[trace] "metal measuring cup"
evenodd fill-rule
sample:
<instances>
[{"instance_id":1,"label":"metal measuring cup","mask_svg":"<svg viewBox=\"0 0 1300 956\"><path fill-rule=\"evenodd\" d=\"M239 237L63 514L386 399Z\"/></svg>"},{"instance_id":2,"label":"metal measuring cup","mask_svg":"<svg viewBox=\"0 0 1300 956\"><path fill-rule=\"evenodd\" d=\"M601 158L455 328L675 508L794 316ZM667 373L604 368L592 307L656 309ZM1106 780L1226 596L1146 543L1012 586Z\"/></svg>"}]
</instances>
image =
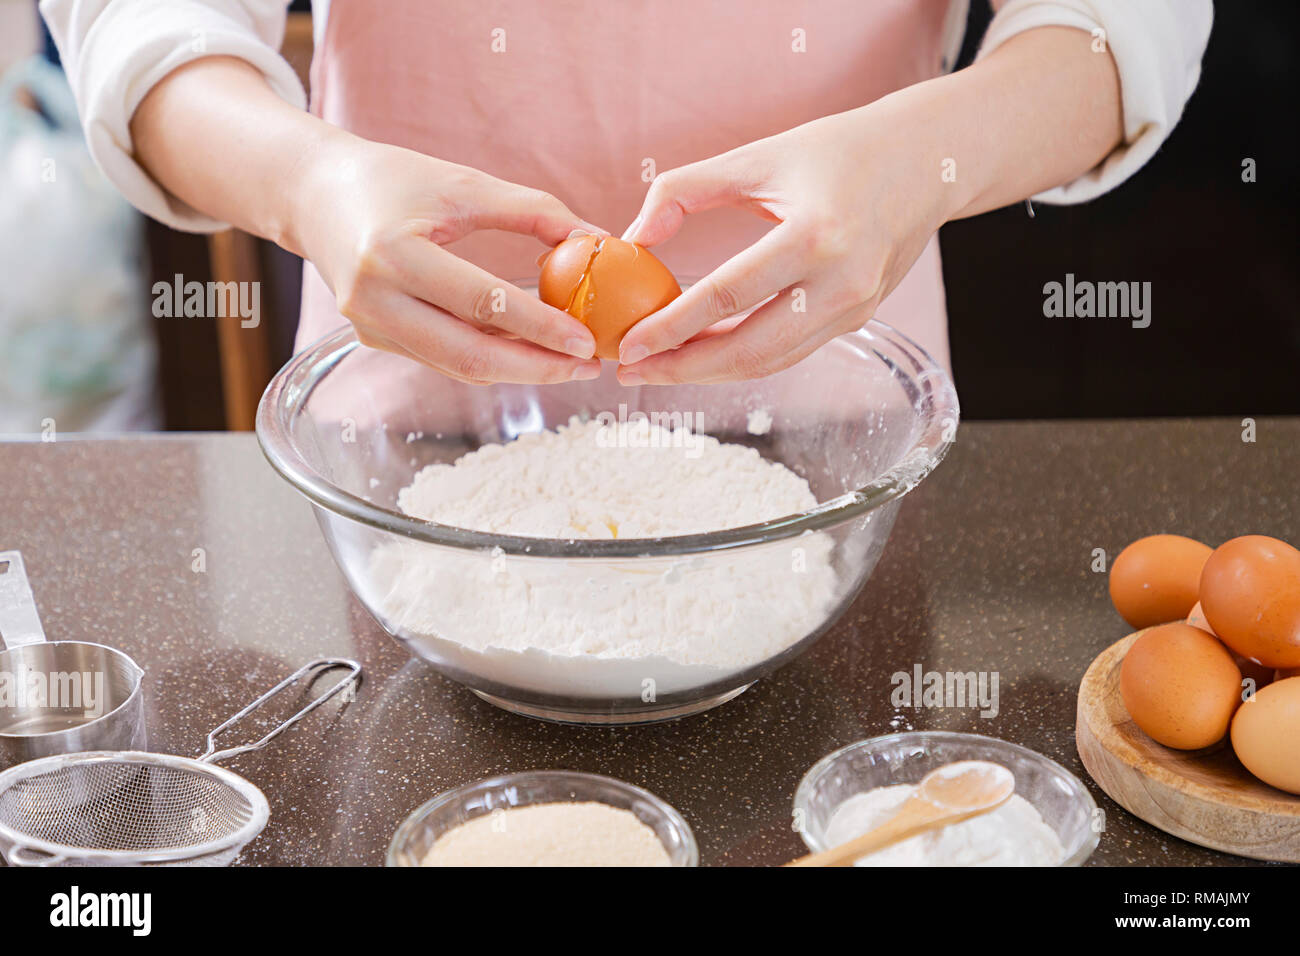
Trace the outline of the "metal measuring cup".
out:
<instances>
[{"instance_id":1,"label":"metal measuring cup","mask_svg":"<svg viewBox=\"0 0 1300 956\"><path fill-rule=\"evenodd\" d=\"M141 682L145 672L125 653L97 643L76 641L46 642L20 552L0 552L0 648L0 730L0 770L42 756L96 750L145 750L146 740Z\"/></svg>"}]
</instances>

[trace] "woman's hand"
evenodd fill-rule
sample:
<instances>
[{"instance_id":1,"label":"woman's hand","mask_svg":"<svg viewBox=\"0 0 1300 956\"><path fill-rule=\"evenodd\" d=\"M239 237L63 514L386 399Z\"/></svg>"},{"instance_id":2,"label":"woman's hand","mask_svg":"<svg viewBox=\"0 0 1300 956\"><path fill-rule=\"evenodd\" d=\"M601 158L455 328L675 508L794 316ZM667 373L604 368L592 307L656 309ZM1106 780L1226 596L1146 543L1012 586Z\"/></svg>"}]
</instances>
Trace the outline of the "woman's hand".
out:
<instances>
[{"instance_id":1,"label":"woman's hand","mask_svg":"<svg viewBox=\"0 0 1300 956\"><path fill-rule=\"evenodd\" d=\"M725 205L744 207L778 224L753 245L726 262L663 309L634 326L621 341L619 380L625 384L726 381L762 377L793 365L833 337L860 328L907 273L935 231L946 221L1005 205L1081 175L1102 160L1123 137L1118 79L1110 53L1096 53L1085 31L1050 26L1021 33L968 69L900 90L865 107L823 118L712 158L662 173L652 184L640 213L623 237L650 247L674 235L690 213Z\"/></svg>"},{"instance_id":2,"label":"woman's hand","mask_svg":"<svg viewBox=\"0 0 1300 956\"><path fill-rule=\"evenodd\" d=\"M304 256L312 261L335 293L340 312L352 322L361 343L411 357L461 381L545 383L597 378L601 371L592 334L581 322L440 247L477 229L499 229L529 234L552 246L576 230L602 232L575 215L553 196L422 154L341 134L328 138L304 161L294 203L294 230Z\"/></svg>"},{"instance_id":3,"label":"woman's hand","mask_svg":"<svg viewBox=\"0 0 1300 956\"><path fill-rule=\"evenodd\" d=\"M494 228L530 234L553 246L576 229L600 233L549 195L422 154L360 139L282 101L253 66L232 57L209 56L184 64L152 88L132 117L131 131L137 159L160 184L190 206L311 259L333 290L340 309L353 323L362 342L411 357L462 381L545 383L598 377L593 336L582 323L444 250L440 245L479 229Z\"/></svg>"},{"instance_id":4,"label":"woman's hand","mask_svg":"<svg viewBox=\"0 0 1300 956\"><path fill-rule=\"evenodd\" d=\"M723 205L741 205L778 224L760 240L726 262L661 311L634 326L621 341L619 377L623 384L726 381L761 377L793 365L835 336L861 328L880 302L897 285L948 214L953 197L940 180L939 159L922 155L889 120L886 101L873 106L827 117L701 162L668 171L654 179L640 215L624 237L650 247L674 235L688 214ZM755 311L737 324L734 318L757 306Z\"/></svg>"}]
</instances>

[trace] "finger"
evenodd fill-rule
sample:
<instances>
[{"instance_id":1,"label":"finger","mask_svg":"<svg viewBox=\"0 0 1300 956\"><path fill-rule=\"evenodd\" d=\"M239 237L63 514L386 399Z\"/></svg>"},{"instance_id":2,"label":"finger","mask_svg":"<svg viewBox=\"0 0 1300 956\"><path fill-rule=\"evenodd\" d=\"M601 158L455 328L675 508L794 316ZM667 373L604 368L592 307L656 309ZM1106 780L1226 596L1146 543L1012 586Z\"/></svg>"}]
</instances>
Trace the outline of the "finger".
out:
<instances>
[{"instance_id":1,"label":"finger","mask_svg":"<svg viewBox=\"0 0 1300 956\"><path fill-rule=\"evenodd\" d=\"M687 342L693 342L700 341L719 334L724 334L731 331L742 322L744 321L747 316L738 316L720 321L687 340Z\"/></svg>"},{"instance_id":2,"label":"finger","mask_svg":"<svg viewBox=\"0 0 1300 956\"><path fill-rule=\"evenodd\" d=\"M474 229L498 229L534 236L549 245L556 245L576 230L591 234L608 235L607 231L581 218L556 197L543 191L488 177L488 185L474 192L470 200L472 206L466 209L465 219Z\"/></svg>"},{"instance_id":3,"label":"finger","mask_svg":"<svg viewBox=\"0 0 1300 956\"><path fill-rule=\"evenodd\" d=\"M676 233L687 215L726 205L736 205L761 208L755 192L760 188L762 177L757 175L749 160L740 151L732 151L708 159L669 170L657 176L651 184L638 215L624 232L623 239L645 246L653 246L666 240ZM766 218L775 219L770 213L764 213Z\"/></svg>"},{"instance_id":4,"label":"finger","mask_svg":"<svg viewBox=\"0 0 1300 956\"><path fill-rule=\"evenodd\" d=\"M620 362L630 365L650 356L676 347L720 321L746 312L803 277L807 271L800 229L789 223L783 223L768 232L755 243L728 260L662 309L633 326L620 342Z\"/></svg>"},{"instance_id":5,"label":"finger","mask_svg":"<svg viewBox=\"0 0 1300 956\"><path fill-rule=\"evenodd\" d=\"M394 282L403 292L447 311L473 325L496 328L547 349L585 359L594 356L595 341L590 329L578 320L433 243L418 237L397 244L390 258Z\"/></svg>"},{"instance_id":6,"label":"finger","mask_svg":"<svg viewBox=\"0 0 1300 956\"><path fill-rule=\"evenodd\" d=\"M406 349L386 336L369 327L354 326L358 340L365 347L389 352L431 368L430 363L420 356ZM443 369L435 368L434 370L447 377L469 384L478 384L456 376Z\"/></svg>"},{"instance_id":7,"label":"finger","mask_svg":"<svg viewBox=\"0 0 1300 956\"><path fill-rule=\"evenodd\" d=\"M390 339L385 335L369 327L355 326L358 340L363 346L392 353L429 368L444 376L466 384L491 384L484 382L477 382L458 376L443 368L439 368L432 365L422 357L407 349Z\"/></svg>"},{"instance_id":8,"label":"finger","mask_svg":"<svg viewBox=\"0 0 1300 956\"><path fill-rule=\"evenodd\" d=\"M412 357L458 380L476 383L497 382L547 384L598 378L601 367L598 359L579 360L527 342L487 334L476 329L452 315L423 301L394 291L379 294L365 305L369 318L381 318L381 332L365 332L366 343L383 340L398 347Z\"/></svg>"},{"instance_id":9,"label":"finger","mask_svg":"<svg viewBox=\"0 0 1300 956\"><path fill-rule=\"evenodd\" d=\"M636 365L618 369L622 384L712 383L760 378L791 367L831 339L859 327L870 318L870 307L859 305L841 313L829 324L809 316L825 316L825 311L812 308L806 313L793 313L788 302L784 298L768 303L728 331L703 336L674 351L653 356ZM822 301L818 290L810 286L807 291L810 301Z\"/></svg>"}]
</instances>

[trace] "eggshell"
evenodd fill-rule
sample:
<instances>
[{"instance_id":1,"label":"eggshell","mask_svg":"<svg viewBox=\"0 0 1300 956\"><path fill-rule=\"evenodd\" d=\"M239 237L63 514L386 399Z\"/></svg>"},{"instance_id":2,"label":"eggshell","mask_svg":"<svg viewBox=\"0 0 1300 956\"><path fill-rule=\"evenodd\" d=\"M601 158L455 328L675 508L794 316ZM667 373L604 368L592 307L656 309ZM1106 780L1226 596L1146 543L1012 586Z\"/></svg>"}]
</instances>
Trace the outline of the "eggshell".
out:
<instances>
[{"instance_id":1,"label":"eggshell","mask_svg":"<svg viewBox=\"0 0 1300 956\"><path fill-rule=\"evenodd\" d=\"M1300 794L1300 676L1279 680L1258 692L1251 701L1245 703L1238 709L1231 726L1231 741L1237 757L1248 770L1262 781L1289 793Z\"/></svg>"},{"instance_id":2,"label":"eggshell","mask_svg":"<svg viewBox=\"0 0 1300 956\"><path fill-rule=\"evenodd\" d=\"M538 287L540 298L549 305L566 311L590 328L596 340L596 355L602 359L617 360L619 343L626 332L640 320L664 307L681 293L679 284L664 264L644 247L612 237L578 236L560 243L543 261Z\"/></svg>"},{"instance_id":3,"label":"eggshell","mask_svg":"<svg viewBox=\"0 0 1300 956\"><path fill-rule=\"evenodd\" d=\"M1280 540L1264 536L1252 535L1232 539L1216 549L1204 565L1200 580L1200 600L1207 620L1220 639L1237 653L1272 668L1285 669L1300 666L1300 551Z\"/></svg>"},{"instance_id":4,"label":"eggshell","mask_svg":"<svg viewBox=\"0 0 1300 956\"><path fill-rule=\"evenodd\" d=\"M1256 688L1268 685L1282 673L1236 653L1228 648L1242 674L1243 679L1248 678L1254 681ZM1187 624L1202 629L1218 638L1206 619L1199 600L1187 617Z\"/></svg>"},{"instance_id":5,"label":"eggshell","mask_svg":"<svg viewBox=\"0 0 1300 956\"><path fill-rule=\"evenodd\" d=\"M571 307L576 291L585 276L597 250L601 237L592 234L568 239L560 243L544 257L539 278L538 292L541 299L549 305L577 316Z\"/></svg>"},{"instance_id":6,"label":"eggshell","mask_svg":"<svg viewBox=\"0 0 1300 956\"><path fill-rule=\"evenodd\" d=\"M1241 674L1224 645L1205 632L1180 621L1151 628L1138 637L1126 653L1120 669L1120 692L1128 712L1138 726L1157 742L1173 748L1190 750L1207 747L1222 739L1241 700Z\"/></svg>"},{"instance_id":7,"label":"eggshell","mask_svg":"<svg viewBox=\"0 0 1300 956\"><path fill-rule=\"evenodd\" d=\"M1108 583L1111 599L1118 612L1132 627L1140 629L1163 623L1184 620L1197 600L1201 571L1212 550L1200 542L1179 535L1161 534L1142 538L1127 546L1112 562Z\"/></svg>"}]
</instances>

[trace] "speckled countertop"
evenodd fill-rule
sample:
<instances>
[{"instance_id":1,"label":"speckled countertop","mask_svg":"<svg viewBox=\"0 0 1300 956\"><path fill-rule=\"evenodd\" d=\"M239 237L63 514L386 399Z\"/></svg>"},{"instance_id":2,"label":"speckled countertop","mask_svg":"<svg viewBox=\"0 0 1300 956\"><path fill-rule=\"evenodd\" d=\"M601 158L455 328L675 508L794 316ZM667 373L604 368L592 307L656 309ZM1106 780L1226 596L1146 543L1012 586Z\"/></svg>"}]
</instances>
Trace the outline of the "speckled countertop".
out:
<instances>
[{"instance_id":1,"label":"speckled countertop","mask_svg":"<svg viewBox=\"0 0 1300 956\"><path fill-rule=\"evenodd\" d=\"M407 656L351 597L325 546L307 504L265 464L251 435L204 435L0 444L0 549L22 550L49 639L89 639L123 648L146 668L146 707L151 750L191 754L200 751L207 731L297 665L314 656L347 655L362 661L367 678L354 703L315 716L262 752L242 756L229 765L264 789L271 803L271 824L240 858L242 864L379 864L394 830L410 810L444 789L503 772L561 767L608 774L646 787L675 805L695 829L703 864L778 864L803 850L790 824L792 794L802 774L824 754L855 740L901 729L959 729L1001 737L1041 751L1087 779L1073 747L1075 690L1089 661L1128 630L1108 604L1105 576L1090 571L1094 548L1114 555L1135 536L1162 531L1186 533L1211 543L1252 531L1300 542L1300 420L1258 420L1256 442L1243 443L1240 420L965 424L947 461L906 502L882 560L856 602L831 632L806 655L718 710L662 725L588 729L547 724L502 712ZM998 671L1001 711L989 720L972 710L895 710L888 675L919 664L927 670ZM1108 820L1093 864L1248 864L1170 837L1127 814L1092 786Z\"/></svg>"}]
</instances>

